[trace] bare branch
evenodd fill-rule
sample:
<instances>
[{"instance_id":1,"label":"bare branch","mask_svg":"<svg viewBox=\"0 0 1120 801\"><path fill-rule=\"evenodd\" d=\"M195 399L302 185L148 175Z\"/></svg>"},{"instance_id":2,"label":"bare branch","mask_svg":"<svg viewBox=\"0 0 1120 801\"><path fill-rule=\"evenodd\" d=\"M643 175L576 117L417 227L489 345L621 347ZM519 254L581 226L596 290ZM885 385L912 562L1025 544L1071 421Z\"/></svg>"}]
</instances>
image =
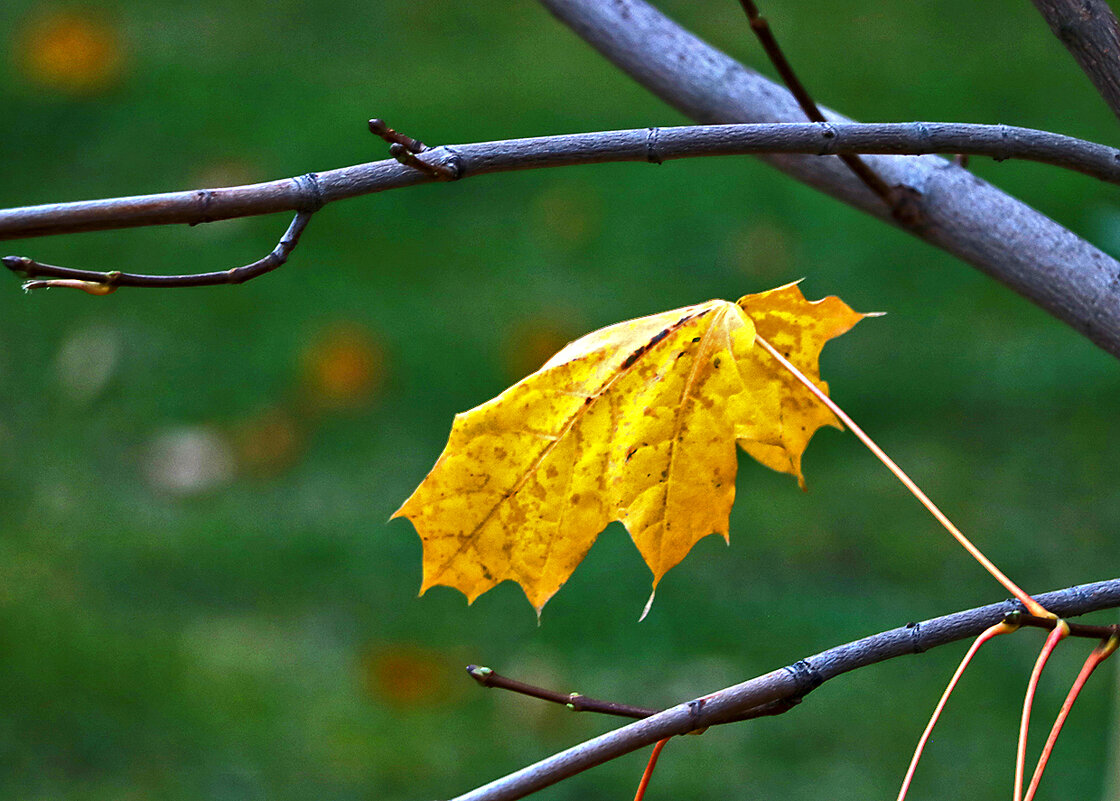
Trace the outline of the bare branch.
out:
<instances>
[{"instance_id":1,"label":"bare branch","mask_svg":"<svg viewBox=\"0 0 1120 801\"><path fill-rule=\"evenodd\" d=\"M635 719L642 719L658 714L661 710L592 698L579 693L566 694L520 681L500 674L488 667L467 665L467 673L482 687L501 689L561 705L575 712L590 712ZM755 707L723 722L727 723L767 716L775 716L789 711L801 702L802 697L789 697Z\"/></svg>"},{"instance_id":2,"label":"bare branch","mask_svg":"<svg viewBox=\"0 0 1120 801\"><path fill-rule=\"evenodd\" d=\"M1120 356L1120 263L1033 209L961 169L934 158L906 159L877 157L866 161L890 186L908 186L918 193L926 225L906 230L972 264L1022 294L1111 352ZM552 12L610 60L671 105L700 122L768 122L799 119L800 110L789 92L695 37L640 0L540 0ZM838 161L773 155L765 160L796 178L884 220L895 223L881 202ZM822 111L833 123L849 121L826 108Z\"/></svg>"},{"instance_id":3,"label":"bare branch","mask_svg":"<svg viewBox=\"0 0 1120 801\"><path fill-rule=\"evenodd\" d=\"M460 178L509 171L616 162L658 162L697 157L779 153L800 153L818 156L842 153L873 153L908 155L960 153L991 157L998 161L1017 159L1036 161L1080 172L1107 182L1120 183L1120 150L1072 137L1014 126L931 122L861 124L832 122L713 125L644 128L516 139L428 148L418 155L429 165L446 168ZM0 241L61 234L168 224L198 224L226 219L313 208L335 201L432 182L436 176L389 159L250 185L0 209ZM950 163L935 158L938 169L950 171Z\"/></svg>"},{"instance_id":4,"label":"bare branch","mask_svg":"<svg viewBox=\"0 0 1120 801\"><path fill-rule=\"evenodd\" d=\"M1048 23L1053 33L1070 52L1114 113L1120 118L1120 23L1105 0L1031 0Z\"/></svg>"},{"instance_id":5,"label":"bare branch","mask_svg":"<svg viewBox=\"0 0 1120 801\"><path fill-rule=\"evenodd\" d=\"M740 4L747 16L751 27L771 62L808 119L814 122L826 122L826 119L804 85L797 76L777 41L766 18L762 17L753 0L740 0ZM899 215L905 207L900 198L857 154L841 154L840 158L859 179L888 205L900 222L919 222L900 219Z\"/></svg>"},{"instance_id":6,"label":"bare branch","mask_svg":"<svg viewBox=\"0 0 1120 801\"><path fill-rule=\"evenodd\" d=\"M1019 158L1052 164L1120 184L1120 150L1048 132L1003 126L916 122L903 124L799 123L649 128L521 139L430 148L414 153L399 141L394 144L426 167L386 160L260 184L17 208L0 211L0 240L68 233L175 223L193 224L287 210L314 210L329 202L429 182L505 171L623 161L659 163L680 158L784 152L823 155L842 153L889 153L893 154L968 153L1003 159ZM48 275L125 286L192 286L233 282L229 271L183 276L144 276L51 267ZM1119 303L1101 315L1099 344L1120 356L1120 307ZM23 257L5 257L8 268L29 276L47 275L48 266ZM241 281L267 271L258 262L233 275ZM938 159L944 171L951 165Z\"/></svg>"},{"instance_id":7,"label":"bare branch","mask_svg":"<svg viewBox=\"0 0 1120 801\"><path fill-rule=\"evenodd\" d=\"M123 286L153 288L192 287L243 283L278 268L284 264L295 247L313 212L301 210L294 218L274 249L266 256L249 264L223 271L177 275L145 275L117 271L101 272L69 268L40 263L25 257L5 257L0 260L9 269L33 279L47 278L51 280L28 280L23 285L25 291L53 287L75 287L94 294L103 294Z\"/></svg>"},{"instance_id":8,"label":"bare branch","mask_svg":"<svg viewBox=\"0 0 1120 801\"><path fill-rule=\"evenodd\" d=\"M1006 601L907 625L821 652L784 668L682 704L590 740L460 796L453 801L513 801L576 774L667 737L689 733L708 726L728 722L741 713L787 698L800 698L825 681L845 673L900 656L919 653L960 640L972 638L1013 613L1024 611L1018 602ZM1038 603L1064 618L1120 606L1120 577L1035 596Z\"/></svg>"},{"instance_id":9,"label":"bare branch","mask_svg":"<svg viewBox=\"0 0 1120 801\"><path fill-rule=\"evenodd\" d=\"M501 689L562 705L576 712L592 712L609 715L637 719L642 719L658 713L658 710L592 698L578 693L566 694L516 680L500 674L488 667L469 665L466 672L482 687Z\"/></svg>"}]
</instances>

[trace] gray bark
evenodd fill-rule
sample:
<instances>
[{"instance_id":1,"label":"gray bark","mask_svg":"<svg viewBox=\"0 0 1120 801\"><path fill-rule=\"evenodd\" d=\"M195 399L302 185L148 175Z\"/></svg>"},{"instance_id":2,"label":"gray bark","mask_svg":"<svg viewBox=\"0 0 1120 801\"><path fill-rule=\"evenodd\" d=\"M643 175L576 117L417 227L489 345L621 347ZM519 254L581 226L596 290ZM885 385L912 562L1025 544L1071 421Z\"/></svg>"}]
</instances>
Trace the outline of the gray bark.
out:
<instances>
[{"instance_id":1,"label":"gray bark","mask_svg":"<svg viewBox=\"0 0 1120 801\"><path fill-rule=\"evenodd\" d=\"M908 625L824 651L789 666L677 706L585 742L458 797L452 801L513 801L585 770L666 738L689 733L779 699L801 696L833 677L889 659L918 653L959 640L973 638L1022 606L1013 601L1007 601ZM1034 596L1050 611L1064 618L1120 605L1120 578Z\"/></svg>"},{"instance_id":2,"label":"gray bark","mask_svg":"<svg viewBox=\"0 0 1120 801\"><path fill-rule=\"evenodd\" d=\"M1105 0L1032 0L1054 34L1069 51L1113 112L1120 118L1120 23Z\"/></svg>"},{"instance_id":3,"label":"gray bark","mask_svg":"<svg viewBox=\"0 0 1120 801\"><path fill-rule=\"evenodd\" d=\"M953 254L999 280L1065 322L1114 355L1120 355L1120 263L1035 210L962 169L936 157L868 157L867 162L890 185L905 185L919 192L925 225L908 229L917 236ZM545 6L610 60L672 106L702 123L799 121L805 119L792 96L787 91L700 40L640 0L541 0ZM766 161L790 175L894 225L889 209L835 159L825 160L785 155L764 157ZM829 121L849 121L838 113L822 108Z\"/></svg>"}]
</instances>

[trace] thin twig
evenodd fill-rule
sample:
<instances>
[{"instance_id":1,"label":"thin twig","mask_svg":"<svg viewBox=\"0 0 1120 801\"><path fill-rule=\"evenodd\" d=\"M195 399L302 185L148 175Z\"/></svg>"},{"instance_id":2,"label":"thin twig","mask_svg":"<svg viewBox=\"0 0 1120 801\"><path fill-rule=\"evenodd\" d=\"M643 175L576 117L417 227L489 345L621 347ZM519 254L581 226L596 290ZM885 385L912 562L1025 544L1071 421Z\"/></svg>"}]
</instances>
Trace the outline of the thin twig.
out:
<instances>
[{"instance_id":1,"label":"thin twig","mask_svg":"<svg viewBox=\"0 0 1120 801\"><path fill-rule=\"evenodd\" d=\"M425 152L430 149L422 142L407 136L389 127L379 117L368 121L369 130L390 144L390 153L397 162L418 170L438 180L450 181L459 177L457 172L443 165L425 162L416 156L421 153Z\"/></svg>"},{"instance_id":2,"label":"thin twig","mask_svg":"<svg viewBox=\"0 0 1120 801\"><path fill-rule=\"evenodd\" d=\"M635 719L642 719L658 713L660 710L601 700L575 693L566 694L550 690L506 677L487 667L468 665L467 670L468 674L483 687L502 689L562 705L576 712L592 712Z\"/></svg>"},{"instance_id":3,"label":"thin twig","mask_svg":"<svg viewBox=\"0 0 1120 801\"><path fill-rule=\"evenodd\" d=\"M1120 118L1120 23L1106 1L1088 2L1084 0L1031 0L1047 22L1054 34L1070 52L1114 113Z\"/></svg>"},{"instance_id":4,"label":"thin twig","mask_svg":"<svg viewBox=\"0 0 1120 801\"><path fill-rule=\"evenodd\" d=\"M117 271L102 272L69 268L41 263L25 257L5 257L1 260L6 268L32 279L49 279L45 280L28 280L23 285L24 290L58 287L71 287L81 289L92 294L105 294L120 287L168 288L205 286L243 283L282 266L296 246L313 213L309 211L299 211L274 249L266 256L249 264L223 271L177 275L151 275L128 273Z\"/></svg>"},{"instance_id":5,"label":"thin twig","mask_svg":"<svg viewBox=\"0 0 1120 801\"><path fill-rule=\"evenodd\" d=\"M1016 601L1007 601L901 627L824 651L789 666L677 706L582 743L458 797L455 801L512 801L588 769L666 738L720 723L742 712L787 697L800 695L832 678L891 658L918 653L953 642L974 637L1020 607ZM1036 596L1037 602L1064 618L1120 605L1120 578Z\"/></svg>"},{"instance_id":6,"label":"thin twig","mask_svg":"<svg viewBox=\"0 0 1120 801\"><path fill-rule=\"evenodd\" d=\"M480 686L505 690L561 705L575 712L590 712L635 719L644 719L665 710L635 706L593 698L577 693L566 694L517 680L500 674L488 667L468 665L466 671ZM800 704L804 695L782 698L745 711L722 722L727 723L783 714Z\"/></svg>"},{"instance_id":7,"label":"thin twig","mask_svg":"<svg viewBox=\"0 0 1120 801\"><path fill-rule=\"evenodd\" d=\"M420 141L403 134L391 128L380 117L368 120L368 125L371 132L390 144L400 144L412 153L418 154L428 149L427 145Z\"/></svg>"},{"instance_id":8,"label":"thin twig","mask_svg":"<svg viewBox=\"0 0 1120 801\"><path fill-rule=\"evenodd\" d=\"M808 119L814 122L827 122L826 118L794 71L772 32L768 22L760 13L752 0L740 0L741 5L749 20L751 29L759 40L767 56ZM907 224L917 224L920 220L902 216L915 213L917 206L901 203L902 194L891 189L857 154L843 154L838 156L856 176L888 205L899 220Z\"/></svg>"},{"instance_id":9,"label":"thin twig","mask_svg":"<svg viewBox=\"0 0 1120 801\"><path fill-rule=\"evenodd\" d=\"M451 181L458 177L456 172L442 165L431 164L422 160L412 151L402 144L394 143L389 148L390 154L400 163L418 170L439 180Z\"/></svg>"},{"instance_id":10,"label":"thin twig","mask_svg":"<svg viewBox=\"0 0 1120 801\"><path fill-rule=\"evenodd\" d=\"M1120 634L1120 624L1101 626L1072 623L1066 622L1069 631L1068 636L1099 640L1107 640ZM1055 618L1049 617L1039 617L1023 612L1017 612L1008 616L1006 622L1013 625L1031 627L1052 630L1057 626L1059 621Z\"/></svg>"}]
</instances>

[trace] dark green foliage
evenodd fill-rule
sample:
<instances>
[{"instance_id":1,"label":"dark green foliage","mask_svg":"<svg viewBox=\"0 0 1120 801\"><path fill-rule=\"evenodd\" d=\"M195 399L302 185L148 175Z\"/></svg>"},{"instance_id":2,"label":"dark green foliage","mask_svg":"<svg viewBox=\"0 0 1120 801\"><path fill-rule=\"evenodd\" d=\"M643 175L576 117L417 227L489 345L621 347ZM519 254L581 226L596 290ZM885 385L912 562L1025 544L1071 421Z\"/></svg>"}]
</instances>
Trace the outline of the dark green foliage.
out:
<instances>
[{"instance_id":1,"label":"dark green foliage","mask_svg":"<svg viewBox=\"0 0 1120 801\"><path fill-rule=\"evenodd\" d=\"M471 661L547 685L645 705L668 704L774 668L847 639L1003 596L851 436L822 432L804 462L810 493L743 459L730 550L710 538L662 583L650 619L636 624L649 580L617 526L606 533L538 626L515 586L505 585L467 608L458 592L438 589L419 601L420 546L407 522L384 522L440 452L452 414L497 394L535 354L528 332L547 331L559 343L606 323L717 297L734 297L804 276L808 295L838 294L858 309L888 311L824 350L833 395L1014 579L1033 592L1114 575L1120 507L1120 376L1115 359L968 267L744 158L510 174L333 204L317 216L287 267L240 288L119 292L103 299L59 290L24 296L9 276L0 300L0 796L76 799L413 799L450 796L614 725L475 688L461 669ZM121 81L100 94L76 99L31 84L8 46L46 6L18 0L0 5L6 59L0 66L0 206L192 188L216 174L257 181L386 156L364 122L373 115L430 144L681 122L533 4L300 0L236 7L206 0L98 6L127 47ZM863 120L943 119L1014 123L1113 143L1117 122L1026 2L832 3L817 0L764 9L803 79L821 102ZM958 655L951 649L838 678L789 715L677 741L665 753L652 791L663 798L876 798L894 794L914 742ZM1039 634L1029 632L994 644L967 679L916 779L915 798L946 788L981 800L1008 793L1019 702ZM76 267L177 272L233 267L267 253L289 220L280 216L190 228L145 229L1 244L0 250ZM265 410L279 408L299 436L291 458L182 498L146 478L157 438L186 425L234 443ZM974 163L974 170L1114 253L1120 248L1120 211L1114 188L1038 165ZM1114 715L1105 670L1074 713L1046 782L1070 799L1100 795ZM372 339L380 383L343 404L322 404L302 355L340 322ZM769 73L734 3L668 5L696 32ZM634 755L546 793L547 798L620 798L635 787L643 759ZM59 351L74 340L83 365L117 349L109 378L91 395L60 384ZM1038 708L1041 732L1075 670L1072 643L1044 685Z\"/></svg>"}]
</instances>

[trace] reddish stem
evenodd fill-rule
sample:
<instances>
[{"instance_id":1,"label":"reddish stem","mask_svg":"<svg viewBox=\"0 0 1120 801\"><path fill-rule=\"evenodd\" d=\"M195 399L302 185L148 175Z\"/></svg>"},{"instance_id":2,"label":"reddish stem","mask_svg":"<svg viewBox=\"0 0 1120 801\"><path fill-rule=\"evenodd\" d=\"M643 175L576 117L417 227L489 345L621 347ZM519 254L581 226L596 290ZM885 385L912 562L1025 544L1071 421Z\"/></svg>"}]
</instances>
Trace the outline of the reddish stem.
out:
<instances>
[{"instance_id":1,"label":"reddish stem","mask_svg":"<svg viewBox=\"0 0 1120 801\"><path fill-rule=\"evenodd\" d=\"M1090 676L1100 664L1112 654L1120 643L1120 636L1115 635L1098 645L1089 655L1068 694L1054 723L1043 749L1025 796L1024 801L1032 801L1056 742L1062 728L1076 699Z\"/></svg>"},{"instance_id":2,"label":"reddish stem","mask_svg":"<svg viewBox=\"0 0 1120 801\"><path fill-rule=\"evenodd\" d=\"M1026 750L1032 704L1043 669L1057 644L1069 634L1069 628L1065 621L1060 620L1047 637L1032 670L1024 700L1016 757L1014 792L1013 798L1017 801L1022 801Z\"/></svg>"},{"instance_id":3,"label":"reddish stem","mask_svg":"<svg viewBox=\"0 0 1120 801\"><path fill-rule=\"evenodd\" d=\"M644 795L655 767L659 758L661 751L668 742L670 738L666 738L659 741L655 744L637 790L634 801L643 801Z\"/></svg>"},{"instance_id":4,"label":"reddish stem","mask_svg":"<svg viewBox=\"0 0 1120 801\"><path fill-rule=\"evenodd\" d=\"M951 679L936 707L917 745L900 790L897 801L904 801L923 751L942 712L963 673L980 647L990 639L998 635L1014 632L1019 625L1002 622L989 628L979 635L967 652Z\"/></svg>"}]
</instances>

